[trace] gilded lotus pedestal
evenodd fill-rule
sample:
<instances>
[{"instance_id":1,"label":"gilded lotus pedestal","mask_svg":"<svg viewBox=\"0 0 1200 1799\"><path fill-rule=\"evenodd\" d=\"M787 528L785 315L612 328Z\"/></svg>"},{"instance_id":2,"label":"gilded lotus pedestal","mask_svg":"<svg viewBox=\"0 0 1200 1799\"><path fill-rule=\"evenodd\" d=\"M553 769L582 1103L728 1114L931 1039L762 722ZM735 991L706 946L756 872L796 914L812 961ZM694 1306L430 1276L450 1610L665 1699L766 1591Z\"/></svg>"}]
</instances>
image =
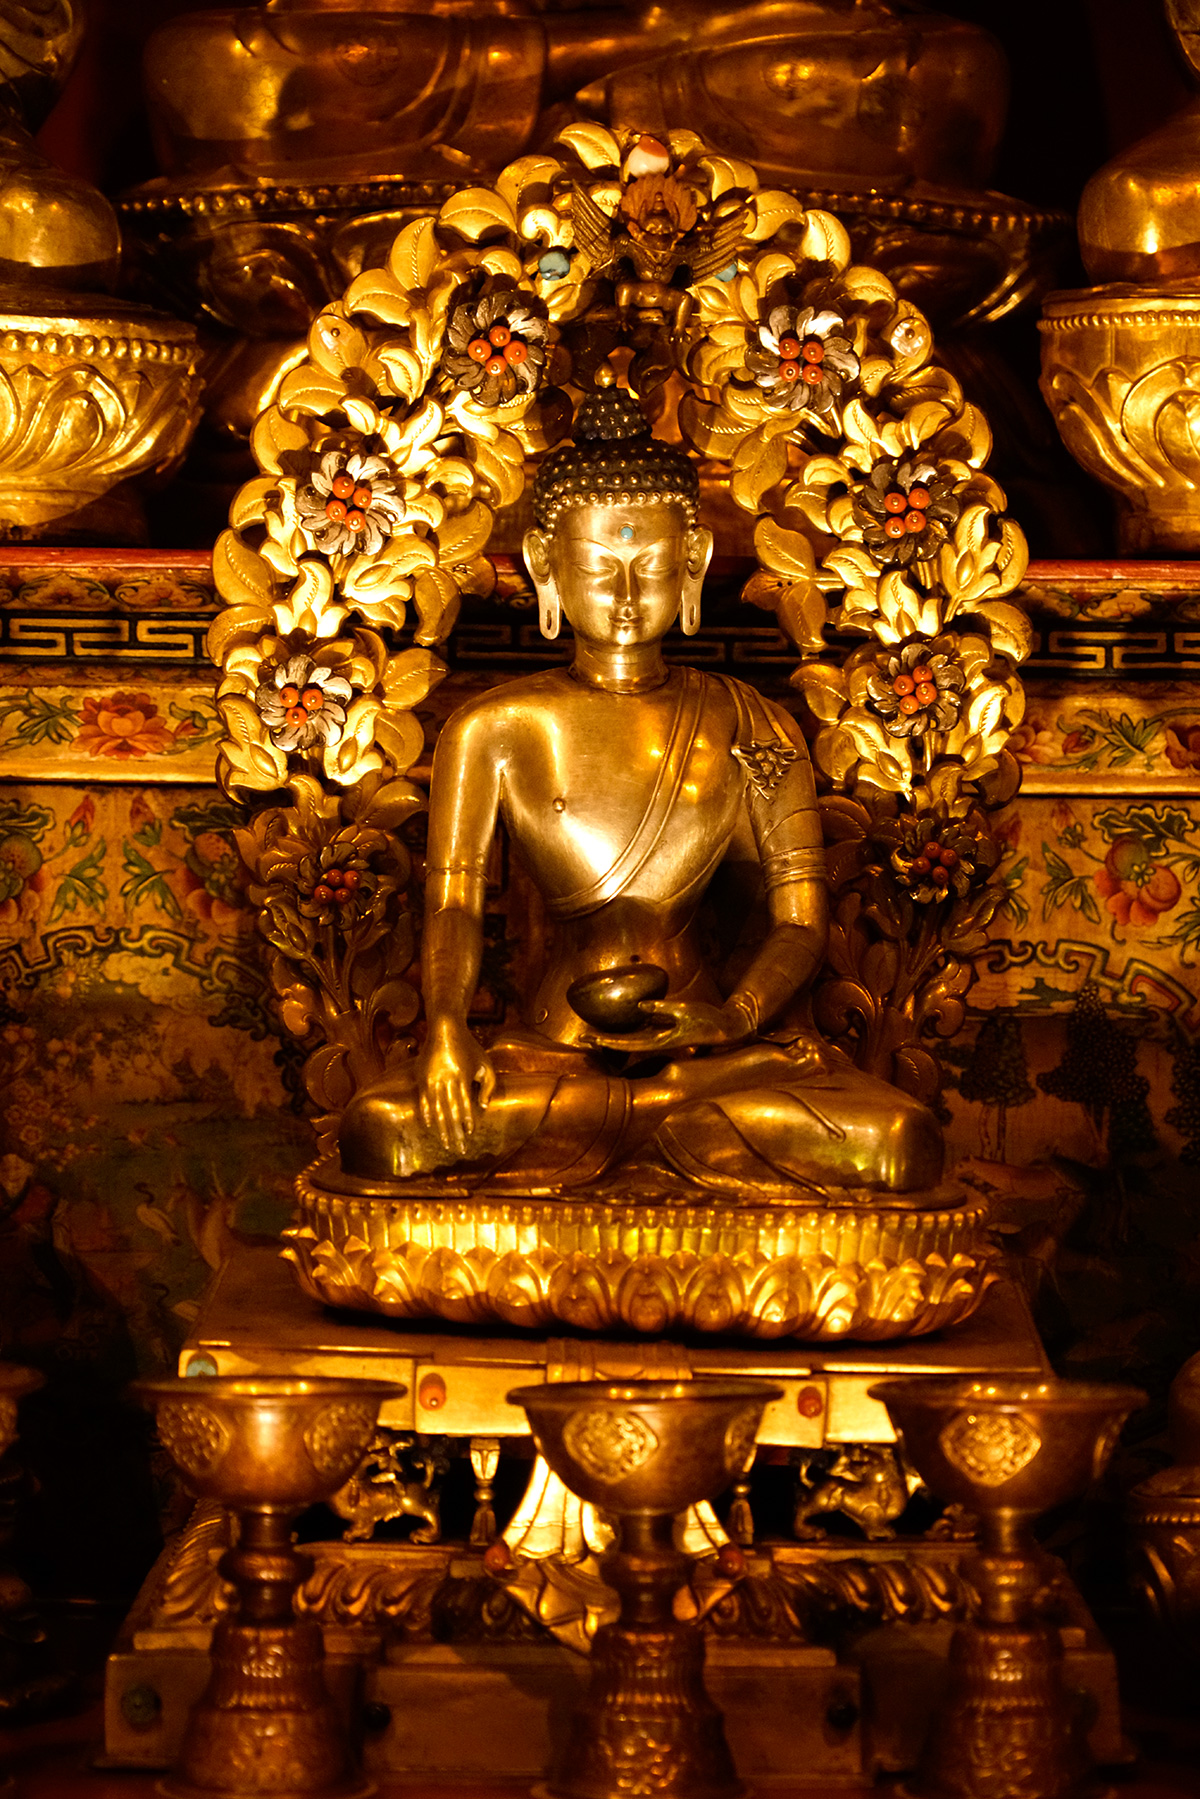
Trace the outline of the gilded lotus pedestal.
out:
<instances>
[{"instance_id":1,"label":"gilded lotus pedestal","mask_svg":"<svg viewBox=\"0 0 1200 1799\"><path fill-rule=\"evenodd\" d=\"M665 1193L618 1186L577 1198L489 1193L451 1181L372 1184L348 1181L327 1161L298 1179L298 1210L284 1249L307 1292L331 1305L403 1318L438 1317L453 1321L598 1331L620 1328L653 1335L681 1329L773 1339L882 1341L916 1336L960 1323L972 1314L997 1275L998 1256L986 1237L986 1208L945 1192L930 1196L843 1193L811 1205L762 1206L680 1189Z\"/></svg>"},{"instance_id":2,"label":"gilded lotus pedestal","mask_svg":"<svg viewBox=\"0 0 1200 1799\"><path fill-rule=\"evenodd\" d=\"M1117 503L1119 549L1124 555L1191 554L1200 549L1200 435L1197 431L1198 385L1200 381L1200 285L1193 278L1144 286L1120 284L1049 295L1042 319L1042 392L1067 449L1087 472L1113 492Z\"/></svg>"},{"instance_id":3,"label":"gilded lotus pedestal","mask_svg":"<svg viewBox=\"0 0 1200 1799\"><path fill-rule=\"evenodd\" d=\"M515 1389L508 1399L526 1409L538 1450L571 1491L617 1520L618 1540L600 1562L604 1577L620 1596L620 1616L595 1632L588 1700L573 1722L565 1755L546 1787L558 1799L614 1799L623 1792L651 1790L667 1799L731 1799L741 1791L725 1739L722 1718L703 1687L704 1640L698 1625L676 1621L672 1602L688 1571L689 1558L673 1546L673 1519L688 1507L714 1497L739 1476L752 1450L765 1404L782 1397L782 1389L753 1380L697 1380L681 1382L561 1383Z\"/></svg>"},{"instance_id":4,"label":"gilded lotus pedestal","mask_svg":"<svg viewBox=\"0 0 1200 1799\"><path fill-rule=\"evenodd\" d=\"M194 1495L223 1505L238 1518L237 1544L220 1558L220 1573L238 1589L235 1611L215 1625L212 1641L212 1675L192 1713L175 1773L161 1788L175 1799L346 1799L372 1790L352 1772L346 1739L324 1682L321 1626L293 1614L294 1595L313 1563L292 1547L291 1524L299 1512L332 1496L361 1464L383 1401L401 1396L405 1389L392 1382L261 1376L249 1379L215 1377L139 1382L135 1391L156 1410L159 1435Z\"/></svg>"},{"instance_id":5,"label":"gilded lotus pedestal","mask_svg":"<svg viewBox=\"0 0 1200 1799\"><path fill-rule=\"evenodd\" d=\"M10 289L0 313L0 538L30 541L69 526L70 516L102 499L118 483L165 470L183 455L199 417L198 349L195 328L183 321L102 296Z\"/></svg>"},{"instance_id":6,"label":"gilded lotus pedestal","mask_svg":"<svg viewBox=\"0 0 1200 1799\"><path fill-rule=\"evenodd\" d=\"M1145 1401L1135 1388L1052 1381L1044 1383L928 1378L884 1382L870 1390L886 1404L908 1459L936 1494L980 1517L980 1550L964 1571L980 1595L979 1621L960 1626L951 1645L949 1691L933 1721L912 1790L921 1799L1066 1799L1083 1791L1088 1768L1080 1721L1063 1679L1061 1633L1037 1617L1035 1603L1045 1568L1031 1531L1038 1514L1079 1495L1103 1471L1127 1416Z\"/></svg>"}]
</instances>

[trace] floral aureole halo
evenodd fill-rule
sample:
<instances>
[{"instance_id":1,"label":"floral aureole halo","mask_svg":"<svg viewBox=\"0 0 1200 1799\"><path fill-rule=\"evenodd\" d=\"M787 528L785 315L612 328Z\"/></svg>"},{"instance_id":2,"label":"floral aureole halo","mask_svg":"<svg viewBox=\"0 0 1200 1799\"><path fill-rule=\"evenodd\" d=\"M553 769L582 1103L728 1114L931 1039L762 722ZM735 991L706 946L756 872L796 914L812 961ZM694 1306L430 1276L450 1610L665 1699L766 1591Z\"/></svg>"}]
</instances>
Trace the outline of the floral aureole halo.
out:
<instances>
[{"instance_id":1,"label":"floral aureole halo","mask_svg":"<svg viewBox=\"0 0 1200 1799\"><path fill-rule=\"evenodd\" d=\"M960 821L939 818L935 813L892 821L892 829L882 838L891 850L890 861L895 874L917 903L930 905L952 897L964 898L974 883L988 875L998 859L995 845Z\"/></svg>"},{"instance_id":2,"label":"floral aureole halo","mask_svg":"<svg viewBox=\"0 0 1200 1799\"><path fill-rule=\"evenodd\" d=\"M867 480L853 495L854 515L862 530L864 544L878 565L906 567L916 560L929 560L947 541L962 509L953 491L953 478L928 457L917 453L898 460L885 459L874 466Z\"/></svg>"},{"instance_id":3,"label":"floral aureole halo","mask_svg":"<svg viewBox=\"0 0 1200 1799\"><path fill-rule=\"evenodd\" d=\"M448 328L442 367L457 388L464 390L482 407L496 407L537 389L546 360L548 326L515 290L501 290L455 309Z\"/></svg>"},{"instance_id":4,"label":"floral aureole halo","mask_svg":"<svg viewBox=\"0 0 1200 1799\"><path fill-rule=\"evenodd\" d=\"M887 732L896 737L923 736L929 729L950 730L958 720L966 677L956 660L933 643L921 640L903 646L898 652L878 659L875 671L867 679L867 691L872 708L883 718Z\"/></svg>"},{"instance_id":5,"label":"floral aureole halo","mask_svg":"<svg viewBox=\"0 0 1200 1799\"><path fill-rule=\"evenodd\" d=\"M406 516L406 504L397 489L395 472L390 462L379 455L331 450L323 455L308 484L297 492L297 517L301 528L317 549L329 555L362 551L373 556L398 530Z\"/></svg>"},{"instance_id":6,"label":"floral aureole halo","mask_svg":"<svg viewBox=\"0 0 1200 1799\"><path fill-rule=\"evenodd\" d=\"M337 743L341 739L346 721L346 706L354 692L348 679L314 663L310 657L298 653L279 666L256 688L255 705L275 744L285 752L305 750L317 744Z\"/></svg>"},{"instance_id":7,"label":"floral aureole halo","mask_svg":"<svg viewBox=\"0 0 1200 1799\"><path fill-rule=\"evenodd\" d=\"M846 384L858 376L860 364L838 313L779 305L770 312L767 323L759 327L759 345L747 353L747 367L770 405L793 410L808 409L819 414L828 414L839 400Z\"/></svg>"}]
</instances>

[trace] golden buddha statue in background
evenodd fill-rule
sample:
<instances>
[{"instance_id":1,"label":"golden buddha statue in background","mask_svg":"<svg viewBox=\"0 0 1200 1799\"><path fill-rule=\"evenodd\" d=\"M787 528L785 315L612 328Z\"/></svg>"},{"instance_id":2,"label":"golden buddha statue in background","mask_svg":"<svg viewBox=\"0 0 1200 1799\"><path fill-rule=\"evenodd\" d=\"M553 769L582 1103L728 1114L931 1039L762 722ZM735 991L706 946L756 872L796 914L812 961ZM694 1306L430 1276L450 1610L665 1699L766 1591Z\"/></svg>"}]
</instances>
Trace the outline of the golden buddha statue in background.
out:
<instances>
[{"instance_id":1,"label":"golden buddha statue in background","mask_svg":"<svg viewBox=\"0 0 1200 1799\"><path fill-rule=\"evenodd\" d=\"M633 1165L659 1171L659 1186L699 1188L755 1200L810 1202L813 1188L930 1189L941 1179L942 1141L932 1113L897 1089L863 1074L804 1025L803 993L824 956L827 915L822 836L807 748L791 716L738 681L666 664L662 638L678 617L693 632L713 537L699 522L696 468L684 453L654 439L632 395L610 384L581 402L573 444L550 455L539 469L524 554L538 592L543 633L555 636L563 614L576 634L572 665L511 681L458 709L441 732L432 775L422 971L428 1037L419 1059L360 1090L341 1121L342 1174L373 1181L453 1172L525 1192L580 1188ZM558 934L526 1028L508 1031L485 1052L466 1024L481 965L485 868L499 819L545 900ZM710 886L717 926L744 923L765 899L761 940L733 946L723 980L702 954L700 910Z\"/></svg>"},{"instance_id":2,"label":"golden buddha statue in background","mask_svg":"<svg viewBox=\"0 0 1200 1799\"><path fill-rule=\"evenodd\" d=\"M1088 273L1096 283L1123 282L1157 285L1200 275L1200 97L1196 96L1148 135L1123 150L1092 177L1081 198L1078 219L1080 252ZM1166 0L1166 16L1193 77L1200 77L1200 0Z\"/></svg>"},{"instance_id":3,"label":"golden buddha statue in background","mask_svg":"<svg viewBox=\"0 0 1200 1799\"><path fill-rule=\"evenodd\" d=\"M0 277L5 283L89 291L115 286L121 244L114 210L98 189L50 163L38 150L31 134L44 122L74 63L84 32L82 0L0 0Z\"/></svg>"},{"instance_id":4,"label":"golden buddha statue in background","mask_svg":"<svg viewBox=\"0 0 1200 1799\"><path fill-rule=\"evenodd\" d=\"M257 6L205 9L168 20L151 37L145 59L147 97L160 167L169 176L347 181L375 177L443 179L497 168L549 138L570 117L592 114L648 131L687 126L704 136L712 149L752 159L762 174L802 176L833 186L978 188L990 175L1007 105L1007 74L1003 53L988 33L961 21L873 0L761 0L737 6L690 0L383 0L261 0Z\"/></svg>"}]
</instances>

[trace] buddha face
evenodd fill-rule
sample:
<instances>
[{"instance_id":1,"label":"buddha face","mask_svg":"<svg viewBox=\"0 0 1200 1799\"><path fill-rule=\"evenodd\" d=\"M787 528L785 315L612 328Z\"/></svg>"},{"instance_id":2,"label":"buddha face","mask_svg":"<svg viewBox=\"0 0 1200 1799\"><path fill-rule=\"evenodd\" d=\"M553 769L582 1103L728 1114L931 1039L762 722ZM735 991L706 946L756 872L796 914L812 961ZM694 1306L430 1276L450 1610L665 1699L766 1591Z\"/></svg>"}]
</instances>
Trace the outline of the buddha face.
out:
<instances>
[{"instance_id":1,"label":"buddha face","mask_svg":"<svg viewBox=\"0 0 1200 1799\"><path fill-rule=\"evenodd\" d=\"M543 616L562 610L579 638L621 649L661 639L683 609L685 624L698 617L699 594L712 552L712 534L704 527L690 526L683 508L672 501L647 505L591 504L566 508L550 534L535 528L526 534L523 551L538 594Z\"/></svg>"}]
</instances>

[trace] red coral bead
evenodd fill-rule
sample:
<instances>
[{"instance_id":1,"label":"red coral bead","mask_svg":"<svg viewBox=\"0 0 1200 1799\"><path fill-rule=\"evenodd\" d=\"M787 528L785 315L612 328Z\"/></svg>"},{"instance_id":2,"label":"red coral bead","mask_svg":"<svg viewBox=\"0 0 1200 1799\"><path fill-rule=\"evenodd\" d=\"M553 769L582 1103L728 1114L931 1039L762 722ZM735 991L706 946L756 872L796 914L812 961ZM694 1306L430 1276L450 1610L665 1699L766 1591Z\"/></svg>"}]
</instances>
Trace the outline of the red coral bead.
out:
<instances>
[{"instance_id":1,"label":"red coral bead","mask_svg":"<svg viewBox=\"0 0 1200 1799\"><path fill-rule=\"evenodd\" d=\"M352 867L342 873L342 886L351 892L359 887L361 880L360 872Z\"/></svg>"},{"instance_id":2,"label":"red coral bead","mask_svg":"<svg viewBox=\"0 0 1200 1799\"><path fill-rule=\"evenodd\" d=\"M886 519L883 529L888 537L894 539L900 539L906 534L902 519L893 516Z\"/></svg>"},{"instance_id":3,"label":"red coral bead","mask_svg":"<svg viewBox=\"0 0 1200 1799\"><path fill-rule=\"evenodd\" d=\"M324 702L324 694L322 689L314 684L305 688L300 697L301 704L310 712L320 710Z\"/></svg>"},{"instance_id":4,"label":"red coral bead","mask_svg":"<svg viewBox=\"0 0 1200 1799\"><path fill-rule=\"evenodd\" d=\"M491 344L484 338L477 338L469 343L467 353L472 359L482 364L488 360L492 352Z\"/></svg>"},{"instance_id":5,"label":"red coral bead","mask_svg":"<svg viewBox=\"0 0 1200 1799\"><path fill-rule=\"evenodd\" d=\"M800 376L800 364L794 360L783 360L779 366L779 378L786 383L795 382Z\"/></svg>"},{"instance_id":6,"label":"red coral bead","mask_svg":"<svg viewBox=\"0 0 1200 1799\"><path fill-rule=\"evenodd\" d=\"M911 872L916 875L923 876L929 873L931 864L925 856L916 857L911 865Z\"/></svg>"},{"instance_id":7,"label":"red coral bead","mask_svg":"<svg viewBox=\"0 0 1200 1799\"><path fill-rule=\"evenodd\" d=\"M906 530L911 534L916 534L925 530L927 523L926 517L921 511L911 510L904 515L904 522Z\"/></svg>"},{"instance_id":8,"label":"red coral bead","mask_svg":"<svg viewBox=\"0 0 1200 1799\"><path fill-rule=\"evenodd\" d=\"M818 365L807 361L801 368L801 378L806 384L814 387L821 384L824 378L822 368Z\"/></svg>"},{"instance_id":9,"label":"red coral bead","mask_svg":"<svg viewBox=\"0 0 1200 1799\"><path fill-rule=\"evenodd\" d=\"M910 489L908 497L909 506L924 510L930 505L931 497L929 490L921 485L916 485Z\"/></svg>"},{"instance_id":10,"label":"red coral bead","mask_svg":"<svg viewBox=\"0 0 1200 1799\"><path fill-rule=\"evenodd\" d=\"M342 471L332 481L332 490L335 497L340 500L348 500L354 492L354 481L348 473Z\"/></svg>"},{"instance_id":11,"label":"red coral bead","mask_svg":"<svg viewBox=\"0 0 1200 1799\"><path fill-rule=\"evenodd\" d=\"M347 528L354 532L359 532L364 529L366 521L363 513L356 508L348 509L345 521Z\"/></svg>"},{"instance_id":12,"label":"red coral bead","mask_svg":"<svg viewBox=\"0 0 1200 1799\"><path fill-rule=\"evenodd\" d=\"M524 363L528 358L528 348L524 341L518 338L512 338L504 347L503 353L506 362L511 366L518 366Z\"/></svg>"},{"instance_id":13,"label":"red coral bead","mask_svg":"<svg viewBox=\"0 0 1200 1799\"><path fill-rule=\"evenodd\" d=\"M354 488L353 501L355 507L364 512L370 507L373 497L372 488L368 485L364 484Z\"/></svg>"},{"instance_id":14,"label":"red coral bead","mask_svg":"<svg viewBox=\"0 0 1200 1799\"><path fill-rule=\"evenodd\" d=\"M945 867L939 866L931 870L931 879L936 885L943 886L947 885L950 879L949 874Z\"/></svg>"},{"instance_id":15,"label":"red coral bead","mask_svg":"<svg viewBox=\"0 0 1200 1799\"><path fill-rule=\"evenodd\" d=\"M915 683L910 675L901 674L892 682L892 691L899 695L911 694L915 689Z\"/></svg>"},{"instance_id":16,"label":"red coral bead","mask_svg":"<svg viewBox=\"0 0 1200 1799\"><path fill-rule=\"evenodd\" d=\"M821 339L815 337L811 337L805 340L802 349L802 354L805 361L811 364L821 364L825 358L825 346Z\"/></svg>"},{"instance_id":17,"label":"red coral bead","mask_svg":"<svg viewBox=\"0 0 1200 1799\"><path fill-rule=\"evenodd\" d=\"M344 501L339 498L331 498L326 504L325 510L327 518L333 523L340 523L345 520L347 513L347 507Z\"/></svg>"},{"instance_id":18,"label":"red coral bead","mask_svg":"<svg viewBox=\"0 0 1200 1799\"><path fill-rule=\"evenodd\" d=\"M485 365L486 373L490 376L496 377L504 374L508 366L503 355L493 355Z\"/></svg>"},{"instance_id":19,"label":"red coral bead","mask_svg":"<svg viewBox=\"0 0 1200 1799\"><path fill-rule=\"evenodd\" d=\"M907 498L899 489L892 489L884 496L884 505L887 513L899 515L907 511Z\"/></svg>"},{"instance_id":20,"label":"red coral bead","mask_svg":"<svg viewBox=\"0 0 1200 1799\"><path fill-rule=\"evenodd\" d=\"M794 334L785 334L779 340L779 353L781 358L791 360L797 360L801 353L801 342Z\"/></svg>"},{"instance_id":21,"label":"red coral bead","mask_svg":"<svg viewBox=\"0 0 1200 1799\"><path fill-rule=\"evenodd\" d=\"M344 887L335 890L334 897L337 904L345 904L353 899L352 891Z\"/></svg>"},{"instance_id":22,"label":"red coral bead","mask_svg":"<svg viewBox=\"0 0 1200 1799\"><path fill-rule=\"evenodd\" d=\"M312 897L315 902L319 904L324 904L329 902L332 897L331 891L329 887L323 884L318 884L313 890Z\"/></svg>"},{"instance_id":23,"label":"red coral bead","mask_svg":"<svg viewBox=\"0 0 1200 1799\"><path fill-rule=\"evenodd\" d=\"M327 884L332 887L340 887L343 883L343 876L341 870L335 867L328 870L325 874L324 879Z\"/></svg>"},{"instance_id":24,"label":"red coral bead","mask_svg":"<svg viewBox=\"0 0 1200 1799\"><path fill-rule=\"evenodd\" d=\"M291 707L296 705L300 698L300 690L296 685L289 683L280 690L279 698L284 707Z\"/></svg>"},{"instance_id":25,"label":"red coral bead","mask_svg":"<svg viewBox=\"0 0 1200 1799\"><path fill-rule=\"evenodd\" d=\"M931 668L927 665L922 664L911 670L914 681L917 685L928 684L934 682L934 676Z\"/></svg>"},{"instance_id":26,"label":"red coral bead","mask_svg":"<svg viewBox=\"0 0 1200 1799\"><path fill-rule=\"evenodd\" d=\"M915 689L916 697L921 706L925 707L934 703L938 696L936 685L927 682L918 684Z\"/></svg>"},{"instance_id":27,"label":"red coral bead","mask_svg":"<svg viewBox=\"0 0 1200 1799\"><path fill-rule=\"evenodd\" d=\"M931 840L925 844L923 852L924 856L929 859L931 863L940 860L940 847L936 840Z\"/></svg>"},{"instance_id":28,"label":"red coral bead","mask_svg":"<svg viewBox=\"0 0 1200 1799\"><path fill-rule=\"evenodd\" d=\"M919 702L915 695L909 694L902 697L899 702L899 710L908 717L920 710Z\"/></svg>"},{"instance_id":29,"label":"red coral bead","mask_svg":"<svg viewBox=\"0 0 1200 1799\"><path fill-rule=\"evenodd\" d=\"M501 321L492 326L488 333L488 338L492 346L502 349L509 343L512 334L507 324Z\"/></svg>"},{"instance_id":30,"label":"red coral bead","mask_svg":"<svg viewBox=\"0 0 1200 1799\"><path fill-rule=\"evenodd\" d=\"M308 722L308 713L302 705L296 705L288 708L286 715L287 723L294 726L301 726Z\"/></svg>"},{"instance_id":31,"label":"red coral bead","mask_svg":"<svg viewBox=\"0 0 1200 1799\"><path fill-rule=\"evenodd\" d=\"M942 866L948 869L952 868L958 863L959 859L957 852L952 849L944 846L939 852L939 856Z\"/></svg>"}]
</instances>

